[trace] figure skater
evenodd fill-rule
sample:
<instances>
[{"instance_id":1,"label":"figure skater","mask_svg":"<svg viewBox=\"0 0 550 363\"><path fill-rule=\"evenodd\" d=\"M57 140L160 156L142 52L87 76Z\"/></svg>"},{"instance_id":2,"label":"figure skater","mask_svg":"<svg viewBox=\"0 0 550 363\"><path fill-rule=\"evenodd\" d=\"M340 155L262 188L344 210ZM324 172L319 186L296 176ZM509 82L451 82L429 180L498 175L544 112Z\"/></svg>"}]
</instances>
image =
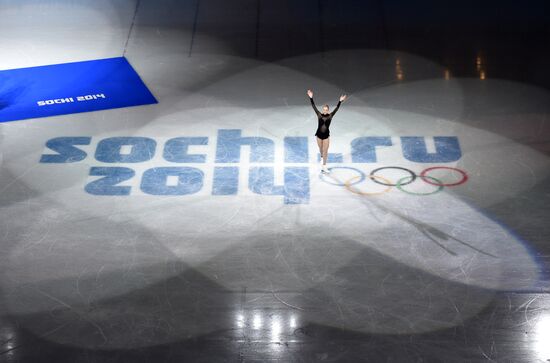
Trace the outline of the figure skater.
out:
<instances>
[{"instance_id":1,"label":"figure skater","mask_svg":"<svg viewBox=\"0 0 550 363\"><path fill-rule=\"evenodd\" d=\"M321 112L317 109L313 100L313 93L311 90L307 90L307 95L309 96L311 104L315 112L318 117L318 127L315 135L317 138L317 143L321 154L322 172L325 173L329 172L326 166L328 154L328 151L330 140L329 126L333 117L338 110L342 102L346 101L347 95L341 95L338 103L336 107L333 112L329 113L329 107L327 104L323 105L322 110L324 112Z\"/></svg>"}]
</instances>

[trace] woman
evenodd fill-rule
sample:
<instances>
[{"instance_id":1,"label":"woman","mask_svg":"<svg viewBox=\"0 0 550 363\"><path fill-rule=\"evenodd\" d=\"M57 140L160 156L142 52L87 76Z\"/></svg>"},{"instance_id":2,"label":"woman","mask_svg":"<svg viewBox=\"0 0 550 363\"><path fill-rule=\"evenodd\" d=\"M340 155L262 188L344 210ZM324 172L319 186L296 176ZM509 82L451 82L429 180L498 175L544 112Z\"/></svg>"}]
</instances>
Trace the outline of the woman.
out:
<instances>
[{"instance_id":1,"label":"woman","mask_svg":"<svg viewBox=\"0 0 550 363\"><path fill-rule=\"evenodd\" d=\"M338 110L342 102L346 101L347 95L341 95L338 103L336 107L332 113L329 113L329 107L327 104L323 105L322 110L324 112L321 112L317 109L313 100L313 93L311 90L307 90L307 95L309 96L311 104L314 110L318 117L318 126L317 131L315 135L317 138L317 142L320 152L321 156L322 168L322 172L327 173L329 172L326 166L330 139L329 127L332 119L334 115Z\"/></svg>"}]
</instances>

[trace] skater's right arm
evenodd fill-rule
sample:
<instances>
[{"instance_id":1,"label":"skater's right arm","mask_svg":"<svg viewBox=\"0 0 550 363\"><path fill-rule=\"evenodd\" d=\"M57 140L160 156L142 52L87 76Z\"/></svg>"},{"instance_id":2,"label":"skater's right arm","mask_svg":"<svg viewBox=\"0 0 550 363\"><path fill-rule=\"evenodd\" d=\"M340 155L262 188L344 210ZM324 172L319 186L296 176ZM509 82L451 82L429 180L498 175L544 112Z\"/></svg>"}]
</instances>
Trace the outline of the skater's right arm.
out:
<instances>
[{"instance_id":1,"label":"skater's right arm","mask_svg":"<svg viewBox=\"0 0 550 363\"><path fill-rule=\"evenodd\" d=\"M311 90L307 90L307 93L310 99L311 104L315 112L318 116L320 115L320 111L317 109L313 100L313 92Z\"/></svg>"}]
</instances>

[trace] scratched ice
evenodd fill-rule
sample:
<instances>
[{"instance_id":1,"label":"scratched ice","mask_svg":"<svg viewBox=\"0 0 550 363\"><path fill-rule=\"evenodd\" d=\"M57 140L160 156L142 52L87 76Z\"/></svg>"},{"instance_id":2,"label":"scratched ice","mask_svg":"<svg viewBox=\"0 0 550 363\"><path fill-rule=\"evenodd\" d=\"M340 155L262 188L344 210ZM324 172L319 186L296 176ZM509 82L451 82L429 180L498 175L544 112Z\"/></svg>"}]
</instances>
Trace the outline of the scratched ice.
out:
<instances>
[{"instance_id":1,"label":"scratched ice","mask_svg":"<svg viewBox=\"0 0 550 363\"><path fill-rule=\"evenodd\" d=\"M1 201L0 224L5 252L2 256L4 301L8 313L19 316L25 328L54 341L78 346L129 347L154 345L233 327L234 321L225 312L237 303L240 290L259 291L299 312L304 321L368 333L417 333L455 326L483 310L495 291L546 288L527 246L502 224L492 219L487 209L527 190L549 175L549 159L544 155L493 131L499 127L496 120L464 120L461 86L453 81L429 80L357 90L342 107L331 126L330 175L319 177L318 150L313 137L316 120L303 92L311 82L318 82L320 103L343 91L335 85L314 79L314 70L301 71L301 64L313 64L314 55L267 64L229 57L223 62L240 66L194 92L185 91L193 72L218 63L206 56L189 59L158 55L135 64L161 102L158 106L13 124L2 127L4 161L0 175ZM425 196L413 195L374 182L368 176L373 169L398 166L417 173L437 165L464 170L470 178L464 183ZM43 156L55 160L60 154L45 145L57 137L89 137L89 142L73 145L84 153L69 162L38 162ZM345 64L350 59L384 59L381 52L327 52L326 61ZM146 333L128 336L115 328L137 316L147 321ZM105 184L96 182L107 175L121 177L122 195L106 195ZM177 61L186 65L180 75L152 71L151 64ZM402 187L407 192L432 193L439 187L418 180ZM393 183L409 175L401 169L383 169L375 174ZM457 138L461 154L457 160L417 160L424 156L452 155L458 146L445 137ZM460 173L439 169L429 174L450 184L460 179ZM489 79L483 86L506 94L509 83ZM424 93L436 101L433 110L422 110L416 107ZM96 328L82 336L57 332L55 326L77 332L90 325ZM270 85L260 95L254 86L259 78ZM514 168L503 167L502 155L510 155ZM357 66L367 79L378 75ZM541 98L539 91L527 89L525 94ZM43 325L32 324L36 316L42 317ZM415 63L423 60L403 54Z\"/></svg>"}]
</instances>

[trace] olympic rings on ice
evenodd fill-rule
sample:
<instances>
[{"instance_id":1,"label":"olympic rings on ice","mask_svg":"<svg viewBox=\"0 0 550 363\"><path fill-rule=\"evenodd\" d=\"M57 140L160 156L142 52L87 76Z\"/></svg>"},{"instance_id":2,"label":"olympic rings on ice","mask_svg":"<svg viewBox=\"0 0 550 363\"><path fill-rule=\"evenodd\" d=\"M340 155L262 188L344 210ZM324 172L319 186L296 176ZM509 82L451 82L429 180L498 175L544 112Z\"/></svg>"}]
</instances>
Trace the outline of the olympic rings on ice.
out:
<instances>
[{"instance_id":1,"label":"olympic rings on ice","mask_svg":"<svg viewBox=\"0 0 550 363\"><path fill-rule=\"evenodd\" d=\"M424 170L420 173L420 177L426 182L437 186L447 186L445 187L456 186L464 183L468 180L468 176L465 171L456 168L441 166L437 166L435 167L431 167ZM432 170L436 170L437 169L443 169L456 171L462 175L462 179L457 182L453 183L444 183L438 182L438 184L435 184L429 181L424 179L428 176L426 176L427 173ZM429 179L433 179L435 178L431 178Z\"/></svg>"},{"instance_id":2,"label":"olympic rings on ice","mask_svg":"<svg viewBox=\"0 0 550 363\"><path fill-rule=\"evenodd\" d=\"M404 185L409 184L415 181L417 177L417 175L412 171L408 169L402 167L394 166L389 166L387 167L382 167L372 170L370 174L372 176L374 176L376 172L386 169L396 169L403 170L409 173L410 175L411 180L406 183L400 185ZM384 185L389 186L397 186L397 184L392 184L391 182L385 183L380 182L373 179L374 182Z\"/></svg>"},{"instance_id":3,"label":"olympic rings on ice","mask_svg":"<svg viewBox=\"0 0 550 363\"><path fill-rule=\"evenodd\" d=\"M436 186L438 187L434 190L435 191L423 193L415 192L408 191L403 188L403 185L405 185L408 183L403 183L404 180L411 178L410 176L405 176L397 181L396 186L401 191L411 195L417 195L422 196L431 195L440 192L444 187L441 183L441 181L435 178L427 176L424 176L423 179L425 182L424 178L428 178L433 180L438 184L432 183L428 183Z\"/></svg>"},{"instance_id":4,"label":"olympic rings on ice","mask_svg":"<svg viewBox=\"0 0 550 363\"><path fill-rule=\"evenodd\" d=\"M410 195L425 196L434 194L440 192L446 187L458 186L467 182L469 177L466 172L458 168L443 166L436 166L427 168L423 170L418 174L411 170L403 167L395 166L380 167L372 170L368 176L362 171L356 168L343 166L330 167L329 170L340 169L346 169L355 171L359 174L343 182L336 183L327 181L322 173L320 176L321 180L329 184L337 186L344 186L347 190L356 194L368 196L373 195L378 195L386 193L394 186L401 191ZM455 171L461 175L461 179L456 182L450 182L446 183L437 178L427 175L431 171L439 169ZM366 180L367 178L378 184L386 186L384 190L376 192L370 192L362 191L356 188L351 188L352 186L360 183ZM410 174L399 179L394 183L384 177L375 174L385 169L393 169L402 170ZM416 181L418 179L437 188L432 191L426 192L415 192L407 190L403 187Z\"/></svg>"},{"instance_id":5,"label":"olympic rings on ice","mask_svg":"<svg viewBox=\"0 0 550 363\"><path fill-rule=\"evenodd\" d=\"M359 178L359 176L353 177L344 183L347 190L356 194L363 195L378 195L383 194L391 190L392 186L390 184L389 186L390 181L387 179L379 176L373 175L369 175L369 178L374 181L377 181L374 179L379 179L388 184L386 184L378 183L386 186L387 187L383 190L378 192L365 192L357 190L354 190L351 186L350 182L355 179Z\"/></svg>"},{"instance_id":6,"label":"olympic rings on ice","mask_svg":"<svg viewBox=\"0 0 550 363\"><path fill-rule=\"evenodd\" d=\"M359 178L361 179L350 185L354 185L360 183L365 180L366 176L365 175L361 170L351 167L339 166L335 166L337 167L331 167L327 170L331 171L335 169L346 169L355 171L359 173L359 176L355 178ZM324 174L321 174L320 177L321 180L329 184L339 186L345 186L345 183L336 183L327 181L324 177Z\"/></svg>"}]
</instances>

